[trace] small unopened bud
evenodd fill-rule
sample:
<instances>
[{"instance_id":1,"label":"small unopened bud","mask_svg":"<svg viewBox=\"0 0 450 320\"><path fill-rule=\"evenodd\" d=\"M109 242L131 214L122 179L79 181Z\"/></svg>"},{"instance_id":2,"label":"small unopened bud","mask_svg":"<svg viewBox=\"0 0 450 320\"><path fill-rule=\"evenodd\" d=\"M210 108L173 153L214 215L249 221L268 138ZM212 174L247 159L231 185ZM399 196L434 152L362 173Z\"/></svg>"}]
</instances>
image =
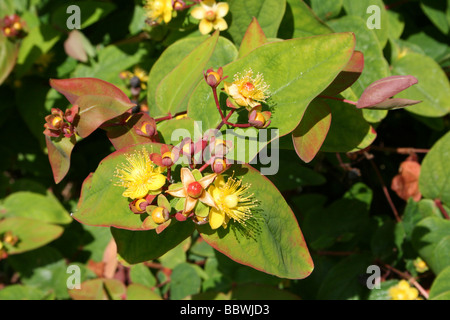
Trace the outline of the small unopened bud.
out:
<instances>
[{"instance_id":1,"label":"small unopened bud","mask_svg":"<svg viewBox=\"0 0 450 320\"><path fill-rule=\"evenodd\" d=\"M170 151L163 153L161 161L163 166L168 167L172 166L174 162L174 158L171 151Z\"/></svg>"},{"instance_id":2,"label":"small unopened bud","mask_svg":"<svg viewBox=\"0 0 450 320\"><path fill-rule=\"evenodd\" d=\"M157 124L153 121L143 121L139 129L135 127L136 134L147 137L152 137L157 134L156 125Z\"/></svg>"},{"instance_id":3,"label":"small unopened bud","mask_svg":"<svg viewBox=\"0 0 450 320\"><path fill-rule=\"evenodd\" d=\"M151 216L154 222L158 224L161 224L165 222L169 219L169 213L167 209L162 207L157 207L152 211Z\"/></svg>"},{"instance_id":4,"label":"small unopened bud","mask_svg":"<svg viewBox=\"0 0 450 320\"><path fill-rule=\"evenodd\" d=\"M223 70L221 66L217 71L215 71L212 69L208 69L204 75L205 79L209 86L216 88L223 79L222 77L223 75Z\"/></svg>"},{"instance_id":5,"label":"small unopened bud","mask_svg":"<svg viewBox=\"0 0 450 320\"><path fill-rule=\"evenodd\" d=\"M249 114L249 120L248 122L254 127L259 129L268 127L270 123L271 112L265 111L261 112L260 106L259 106L252 109Z\"/></svg>"},{"instance_id":6,"label":"small unopened bud","mask_svg":"<svg viewBox=\"0 0 450 320\"><path fill-rule=\"evenodd\" d=\"M136 214L141 214L145 212L146 208L149 204L149 202L144 198L142 199L136 199L129 204L129 207L132 212Z\"/></svg>"},{"instance_id":7,"label":"small unopened bud","mask_svg":"<svg viewBox=\"0 0 450 320\"><path fill-rule=\"evenodd\" d=\"M211 166L213 172L219 174L226 170L230 165L226 163L226 161L225 160L220 158L216 158L213 162Z\"/></svg>"}]
</instances>

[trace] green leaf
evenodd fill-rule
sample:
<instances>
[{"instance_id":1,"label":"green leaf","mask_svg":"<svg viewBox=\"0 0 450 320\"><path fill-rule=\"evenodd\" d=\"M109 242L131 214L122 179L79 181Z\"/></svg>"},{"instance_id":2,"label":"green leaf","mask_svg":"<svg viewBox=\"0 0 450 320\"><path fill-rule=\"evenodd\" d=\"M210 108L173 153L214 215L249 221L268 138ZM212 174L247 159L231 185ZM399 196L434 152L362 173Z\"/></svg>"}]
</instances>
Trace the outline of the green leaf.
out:
<instances>
[{"instance_id":1,"label":"green leaf","mask_svg":"<svg viewBox=\"0 0 450 320\"><path fill-rule=\"evenodd\" d=\"M388 39L389 21L386 9L384 4L382 0L362 0L356 1L348 0L344 0L343 6L345 10L349 16L355 16L363 18L363 20L367 21L366 26L367 29L370 29L367 26L370 25L371 17L379 19L379 28L373 29L377 37L382 49L386 44ZM376 11L371 11L367 12L369 7L376 6L379 11L379 15L376 14Z\"/></svg>"},{"instance_id":2,"label":"green leaf","mask_svg":"<svg viewBox=\"0 0 450 320\"><path fill-rule=\"evenodd\" d=\"M229 2L230 11L232 14L232 20L227 31L231 36L235 44L240 44L248 27L252 21L253 17L257 19L263 31L268 38L275 38L284 14L286 5L286 0L249 0L245 1L237 0L230 0ZM228 15L225 19L229 18Z\"/></svg>"},{"instance_id":3,"label":"green leaf","mask_svg":"<svg viewBox=\"0 0 450 320\"><path fill-rule=\"evenodd\" d=\"M155 286L157 282L156 279L149 269L145 264L141 263L140 264L132 265L130 268L130 279L134 284L138 284L144 286L148 288L151 288Z\"/></svg>"},{"instance_id":4,"label":"green leaf","mask_svg":"<svg viewBox=\"0 0 450 320\"><path fill-rule=\"evenodd\" d=\"M8 254L17 254L35 249L45 245L61 236L63 232L63 228L59 226L33 219L21 217L13 217L9 218L6 218L0 221L0 234L9 231L11 231L13 235L18 237L19 241L13 246L8 246L7 250Z\"/></svg>"},{"instance_id":5,"label":"green leaf","mask_svg":"<svg viewBox=\"0 0 450 320\"><path fill-rule=\"evenodd\" d=\"M359 299L363 299L367 290L366 286L360 284L359 280L361 274L365 274L368 266L373 264L371 257L367 255L359 254L354 254L342 260L332 268L328 272L323 280L316 299L325 300L338 300Z\"/></svg>"},{"instance_id":6,"label":"green leaf","mask_svg":"<svg viewBox=\"0 0 450 320\"><path fill-rule=\"evenodd\" d=\"M450 133L447 133L434 144L423 160L419 180L419 188L423 196L434 200L439 199L446 204L450 206L450 185L448 181L450 174L450 169L448 164L450 163Z\"/></svg>"},{"instance_id":7,"label":"green leaf","mask_svg":"<svg viewBox=\"0 0 450 320\"><path fill-rule=\"evenodd\" d=\"M412 236L412 244L422 258L436 275L440 273L444 268L450 264L450 256L448 253L450 249L450 221L435 217L428 217L419 222L414 228Z\"/></svg>"},{"instance_id":8,"label":"green leaf","mask_svg":"<svg viewBox=\"0 0 450 320\"><path fill-rule=\"evenodd\" d=\"M235 178L243 179L243 183L251 184L249 192L253 193L253 198L258 201L258 205L253 212L254 219L247 220L245 226L231 220L227 229L221 228L212 231L209 225L197 226L202 238L216 249L235 261L264 272L284 278L305 278L310 274L313 268L313 264L294 214L282 196L269 180L247 164L240 167L234 167Z\"/></svg>"},{"instance_id":9,"label":"green leaf","mask_svg":"<svg viewBox=\"0 0 450 320\"><path fill-rule=\"evenodd\" d=\"M142 231L135 231L113 228L111 230L113 236L117 244L118 253L127 263L134 264L159 258L160 257L178 245L192 234L194 230L194 225L190 220L183 222L179 222L175 221L166 229L162 233L158 234L154 230Z\"/></svg>"},{"instance_id":10,"label":"green leaf","mask_svg":"<svg viewBox=\"0 0 450 320\"><path fill-rule=\"evenodd\" d=\"M1 205L2 212L5 217L22 217L39 220L45 222L57 224L68 224L73 220L65 209L53 194L48 191L46 195L25 191L19 191L21 192L16 192L8 196Z\"/></svg>"},{"instance_id":11,"label":"green leaf","mask_svg":"<svg viewBox=\"0 0 450 320\"><path fill-rule=\"evenodd\" d=\"M148 59L148 54L152 52L152 49L148 43L142 42L137 42L133 43L126 43L116 45L112 44L98 50L97 53L98 56L96 60L91 59L89 64L78 63L71 76L73 78L97 78L111 83L117 86L122 90L127 90L127 84L120 77L120 72L130 69L138 65L147 59ZM94 94L92 91L90 94Z\"/></svg>"},{"instance_id":12,"label":"green leaf","mask_svg":"<svg viewBox=\"0 0 450 320\"><path fill-rule=\"evenodd\" d=\"M4 82L14 67L15 65L19 47L18 44L15 44L11 41L5 36L4 37L3 32L0 35L0 86Z\"/></svg>"},{"instance_id":13,"label":"green leaf","mask_svg":"<svg viewBox=\"0 0 450 320\"><path fill-rule=\"evenodd\" d=\"M189 296L200 292L201 280L200 276L198 274L196 268L192 264L184 262L179 264L172 270L170 286L171 300L180 300Z\"/></svg>"},{"instance_id":14,"label":"green leaf","mask_svg":"<svg viewBox=\"0 0 450 320\"><path fill-rule=\"evenodd\" d=\"M306 3L302 0L287 0L286 12L279 31L278 36L284 39L305 37L332 33L333 31L329 26L322 22Z\"/></svg>"},{"instance_id":15,"label":"green leaf","mask_svg":"<svg viewBox=\"0 0 450 320\"><path fill-rule=\"evenodd\" d=\"M114 185L114 174L118 165L122 163L126 163L126 154L130 154L137 150L141 150L145 148L149 154L160 151L161 144L153 143L147 143L145 144L135 145L121 149L111 154L101 161L97 169L92 175L88 176L82 186L81 195L77 210L72 214L73 218L82 223L98 226L110 226L134 230L146 230L142 224L143 220L148 216L146 213L140 214L134 214L129 208L129 204L130 200L121 194L126 190L122 187Z\"/></svg>"},{"instance_id":16,"label":"green leaf","mask_svg":"<svg viewBox=\"0 0 450 320\"><path fill-rule=\"evenodd\" d=\"M142 285L133 283L133 284L128 285L126 294L127 300L162 300L162 299L157 293Z\"/></svg>"},{"instance_id":17,"label":"green leaf","mask_svg":"<svg viewBox=\"0 0 450 320\"><path fill-rule=\"evenodd\" d=\"M156 106L160 114L165 115L169 113L174 114L186 110L189 97L194 87L203 77L203 72L216 46L219 36L219 31L215 33L195 49L176 67L160 82L156 90Z\"/></svg>"},{"instance_id":18,"label":"green leaf","mask_svg":"<svg viewBox=\"0 0 450 320\"><path fill-rule=\"evenodd\" d=\"M429 299L432 300L449 300L450 298L450 266L448 266L440 272L436 278L433 282L429 293Z\"/></svg>"},{"instance_id":19,"label":"green leaf","mask_svg":"<svg viewBox=\"0 0 450 320\"><path fill-rule=\"evenodd\" d=\"M442 217L441 213L435 204L433 200L429 199L422 199L417 202L410 198L409 198L402 217L402 222L406 235L407 239L410 240L414 228L417 223L423 219L427 217L433 216L438 217Z\"/></svg>"},{"instance_id":20,"label":"green leaf","mask_svg":"<svg viewBox=\"0 0 450 320\"><path fill-rule=\"evenodd\" d=\"M13 284L15 285L10 285L3 288L0 292L0 300L45 300L49 294L37 288L30 286L19 284Z\"/></svg>"},{"instance_id":21,"label":"green leaf","mask_svg":"<svg viewBox=\"0 0 450 320\"><path fill-rule=\"evenodd\" d=\"M355 50L362 52L364 56L364 68L361 75L352 87L356 95L360 96L366 87L377 80L390 76L389 66L383 54L382 47L374 31L367 28L366 21L362 20L361 16L345 16L339 19L335 20L329 22L330 26L337 32L341 32L350 31L354 32L357 40L356 43ZM364 110L363 113L365 118L370 122L379 122L387 115L387 111L383 110ZM350 3L357 3L356 0ZM368 7L366 6L364 10Z\"/></svg>"},{"instance_id":22,"label":"green leaf","mask_svg":"<svg viewBox=\"0 0 450 320\"><path fill-rule=\"evenodd\" d=\"M401 75L412 75L418 79L418 84L401 93L396 96L398 98L405 98L423 101L420 104L406 108L408 112L427 117L441 117L449 113L450 109L448 102L450 99L450 84L448 79L441 67L430 57L417 53L406 51L401 57L394 61L392 65L394 73Z\"/></svg>"},{"instance_id":23,"label":"green leaf","mask_svg":"<svg viewBox=\"0 0 450 320\"><path fill-rule=\"evenodd\" d=\"M81 13L80 22L80 28L83 29L95 23L107 15L117 7L114 3L97 1L77 1L76 5L80 8L80 15ZM68 5L61 5L52 12L51 19L53 25L57 25L59 28L67 28L66 24L68 19L74 12L67 13Z\"/></svg>"},{"instance_id":24,"label":"green leaf","mask_svg":"<svg viewBox=\"0 0 450 320\"><path fill-rule=\"evenodd\" d=\"M428 0L420 0L420 6L424 12L431 21L443 34L448 35L450 31L450 21L448 21L446 13L449 11L447 7L450 3L444 0L440 1Z\"/></svg>"},{"instance_id":25,"label":"green leaf","mask_svg":"<svg viewBox=\"0 0 450 320\"><path fill-rule=\"evenodd\" d=\"M231 291L231 299L234 300L297 300L301 298L293 294L286 290L282 290L273 286L257 284L246 284L235 286ZM254 309L257 310L257 308ZM264 310L264 308L261 309Z\"/></svg>"},{"instance_id":26,"label":"green leaf","mask_svg":"<svg viewBox=\"0 0 450 320\"><path fill-rule=\"evenodd\" d=\"M264 80L270 87L271 95L267 103L272 112L271 123L267 129L278 129L278 131L269 130L271 137L267 137L269 141L263 141L253 150L240 150L237 155L229 154L230 159L247 162L253 159L257 153L265 147L267 143L291 132L297 127L309 103L329 85L351 58L355 40L352 33L343 33L314 37L289 40L270 43L255 49L245 56L224 67L224 74L232 77L238 72L242 73L251 68L255 74L260 73L264 75ZM215 128L219 123L221 119L216 107L210 87L205 82L201 82L197 87L189 102L188 115L192 119L201 121L204 128ZM238 128L232 132L228 130L226 140L236 141L232 144L244 143L246 136L257 136L257 132L253 127L245 130ZM247 118L245 110L232 115L229 121L234 122L238 121L241 114L243 119ZM226 94L222 92L219 98L223 105L225 104ZM302 55L297 55L298 51L302 51Z\"/></svg>"},{"instance_id":27,"label":"green leaf","mask_svg":"<svg viewBox=\"0 0 450 320\"><path fill-rule=\"evenodd\" d=\"M64 137L58 138L52 138L45 136L46 145L47 145L49 159L53 174L54 179L57 184L65 177L69 170L70 166L70 160L71 154L76 142L75 136L68 138Z\"/></svg>"},{"instance_id":28,"label":"green leaf","mask_svg":"<svg viewBox=\"0 0 450 320\"><path fill-rule=\"evenodd\" d=\"M173 70L194 50L206 40L210 36L203 36L201 37L183 38L170 46L162 53L152 67L149 74L149 80L147 86L147 100L149 107L150 113L153 117L158 116L164 116L168 113L161 112L156 104L156 91L159 84L164 78L168 74ZM216 69L234 60L238 54L237 50L233 43L224 37L219 36L215 49L209 61L207 62L206 67Z\"/></svg>"},{"instance_id":29,"label":"green leaf","mask_svg":"<svg viewBox=\"0 0 450 320\"><path fill-rule=\"evenodd\" d=\"M81 289L72 289L68 290L71 298L75 300L120 300L125 296L126 292L126 288L124 284L120 281L116 279L92 279L81 283Z\"/></svg>"},{"instance_id":30,"label":"green leaf","mask_svg":"<svg viewBox=\"0 0 450 320\"><path fill-rule=\"evenodd\" d=\"M15 68L15 75L19 78L23 76L32 66L35 61L42 55L48 53L61 37L61 33L57 31L49 24L41 24L43 25L38 25L32 28L22 42L20 48L17 59L17 64Z\"/></svg>"},{"instance_id":31,"label":"green leaf","mask_svg":"<svg viewBox=\"0 0 450 320\"><path fill-rule=\"evenodd\" d=\"M316 14L317 14L320 19L324 20L328 20L337 16L338 16L341 11L343 4L343 0L311 0L311 7Z\"/></svg>"},{"instance_id":32,"label":"green leaf","mask_svg":"<svg viewBox=\"0 0 450 320\"><path fill-rule=\"evenodd\" d=\"M321 151L328 152L350 152L364 149L374 141L376 137L376 133L372 126L367 123L363 117L362 111L355 108L350 107L346 104L338 101L330 100L326 100L326 103L330 106L332 119L330 128L327 136L321 148Z\"/></svg>"},{"instance_id":33,"label":"green leaf","mask_svg":"<svg viewBox=\"0 0 450 320\"><path fill-rule=\"evenodd\" d=\"M265 34L261 27L256 18L253 18L245 33L241 44L239 50L239 57L245 56L247 54L252 50L266 43L267 39Z\"/></svg>"},{"instance_id":34,"label":"green leaf","mask_svg":"<svg viewBox=\"0 0 450 320\"><path fill-rule=\"evenodd\" d=\"M293 144L298 155L302 160L308 163L314 158L320 149L328 133L331 123L331 110L327 104L320 100L314 100L308 107L301 122L293 132L292 135Z\"/></svg>"}]
</instances>

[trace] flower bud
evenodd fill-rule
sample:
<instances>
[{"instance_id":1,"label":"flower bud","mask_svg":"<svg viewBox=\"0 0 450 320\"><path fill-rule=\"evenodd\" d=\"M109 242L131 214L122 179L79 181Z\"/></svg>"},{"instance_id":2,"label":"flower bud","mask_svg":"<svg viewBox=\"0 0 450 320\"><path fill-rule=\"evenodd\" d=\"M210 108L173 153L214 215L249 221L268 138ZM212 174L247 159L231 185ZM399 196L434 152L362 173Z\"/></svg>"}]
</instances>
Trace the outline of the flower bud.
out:
<instances>
[{"instance_id":1,"label":"flower bud","mask_svg":"<svg viewBox=\"0 0 450 320\"><path fill-rule=\"evenodd\" d=\"M152 220L156 223L159 224L161 224L165 222L169 219L169 213L167 209L162 207L156 207L151 213Z\"/></svg>"},{"instance_id":2,"label":"flower bud","mask_svg":"<svg viewBox=\"0 0 450 320\"><path fill-rule=\"evenodd\" d=\"M149 121L143 121L139 129L135 127L135 131L138 135L151 138L157 134L156 123L153 118Z\"/></svg>"},{"instance_id":3,"label":"flower bud","mask_svg":"<svg viewBox=\"0 0 450 320\"><path fill-rule=\"evenodd\" d=\"M212 69L208 69L204 75L204 77L209 86L216 88L220 83L223 79L222 77L223 75L223 70L221 66L217 71L217 72Z\"/></svg>"},{"instance_id":4,"label":"flower bud","mask_svg":"<svg viewBox=\"0 0 450 320\"><path fill-rule=\"evenodd\" d=\"M134 213L137 214L141 214L145 212L146 208L149 204L149 202L144 198L140 198L142 199L136 199L132 201L129 205L130 210Z\"/></svg>"},{"instance_id":5,"label":"flower bud","mask_svg":"<svg viewBox=\"0 0 450 320\"><path fill-rule=\"evenodd\" d=\"M270 120L271 114L270 112L266 111L261 112L261 106L253 107L249 114L249 120L248 122L254 127L259 129L268 127L271 122Z\"/></svg>"},{"instance_id":6,"label":"flower bud","mask_svg":"<svg viewBox=\"0 0 450 320\"><path fill-rule=\"evenodd\" d=\"M229 163L228 165L225 160L220 158L216 158L213 162L211 166L212 169L214 173L220 174L221 173L230 167Z\"/></svg>"}]
</instances>

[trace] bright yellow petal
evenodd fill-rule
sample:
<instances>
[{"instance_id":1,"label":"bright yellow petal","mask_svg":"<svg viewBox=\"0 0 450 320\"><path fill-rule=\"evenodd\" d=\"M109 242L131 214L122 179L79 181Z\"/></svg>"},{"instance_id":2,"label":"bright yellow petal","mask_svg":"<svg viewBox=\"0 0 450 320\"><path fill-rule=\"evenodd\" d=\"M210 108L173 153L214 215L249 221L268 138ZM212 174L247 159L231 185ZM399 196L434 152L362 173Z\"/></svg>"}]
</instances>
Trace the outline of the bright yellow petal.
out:
<instances>
[{"instance_id":1,"label":"bright yellow petal","mask_svg":"<svg viewBox=\"0 0 450 320\"><path fill-rule=\"evenodd\" d=\"M205 19L202 19L199 25L199 30L203 35L208 34L213 30L213 23Z\"/></svg>"},{"instance_id":2,"label":"bright yellow petal","mask_svg":"<svg viewBox=\"0 0 450 320\"><path fill-rule=\"evenodd\" d=\"M216 5L216 1L214 0L203 0L201 4L205 6L212 7L214 6L215 3Z\"/></svg>"},{"instance_id":3,"label":"bright yellow petal","mask_svg":"<svg viewBox=\"0 0 450 320\"><path fill-rule=\"evenodd\" d=\"M216 11L217 18L222 18L226 16L229 10L229 7L228 3L224 2L221 2L217 4Z\"/></svg>"},{"instance_id":4,"label":"bright yellow petal","mask_svg":"<svg viewBox=\"0 0 450 320\"><path fill-rule=\"evenodd\" d=\"M148 186L149 190L156 190L162 188L166 182L166 178L164 175L160 174L156 174L149 178L149 181L150 179Z\"/></svg>"},{"instance_id":5,"label":"bright yellow petal","mask_svg":"<svg viewBox=\"0 0 450 320\"><path fill-rule=\"evenodd\" d=\"M181 182L182 180L183 185L187 187L189 184L196 181L191 171L187 168L182 168L180 172Z\"/></svg>"},{"instance_id":6,"label":"bright yellow petal","mask_svg":"<svg viewBox=\"0 0 450 320\"><path fill-rule=\"evenodd\" d=\"M172 18L172 11L171 9L169 10L165 10L163 15L163 19L165 23L171 22L170 21Z\"/></svg>"},{"instance_id":7,"label":"bright yellow petal","mask_svg":"<svg viewBox=\"0 0 450 320\"><path fill-rule=\"evenodd\" d=\"M213 230L218 228L223 225L223 224L225 220L225 214L222 212L213 208L210 210L209 219L209 223L211 227Z\"/></svg>"},{"instance_id":8,"label":"bright yellow petal","mask_svg":"<svg viewBox=\"0 0 450 320\"><path fill-rule=\"evenodd\" d=\"M191 11L191 16L196 19L201 20L205 17L206 10L201 6L199 6L195 8Z\"/></svg>"},{"instance_id":9,"label":"bright yellow petal","mask_svg":"<svg viewBox=\"0 0 450 320\"><path fill-rule=\"evenodd\" d=\"M214 21L213 26L213 28L216 30L218 30L222 31L227 29L228 27L227 22L222 18L218 18Z\"/></svg>"}]
</instances>

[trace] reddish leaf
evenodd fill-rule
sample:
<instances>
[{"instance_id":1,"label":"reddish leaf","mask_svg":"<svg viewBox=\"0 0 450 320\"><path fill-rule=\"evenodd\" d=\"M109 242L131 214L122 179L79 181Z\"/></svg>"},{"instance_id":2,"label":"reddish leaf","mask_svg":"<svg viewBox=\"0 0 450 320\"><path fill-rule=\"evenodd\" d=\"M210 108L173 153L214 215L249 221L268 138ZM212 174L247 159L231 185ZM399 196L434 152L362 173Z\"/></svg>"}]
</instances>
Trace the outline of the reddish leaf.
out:
<instances>
[{"instance_id":1,"label":"reddish leaf","mask_svg":"<svg viewBox=\"0 0 450 320\"><path fill-rule=\"evenodd\" d=\"M122 114L134 106L134 104L125 102L114 97L101 95L82 95L73 103L80 108L78 121L75 125L76 127L77 134L84 138L91 134L96 129L105 122Z\"/></svg>"},{"instance_id":2,"label":"reddish leaf","mask_svg":"<svg viewBox=\"0 0 450 320\"><path fill-rule=\"evenodd\" d=\"M74 104L77 99L81 96L86 95L101 95L110 97L115 98L125 104L129 104L133 105L127 96L118 88L112 84L108 82L99 79L93 78L75 78L71 79L50 79L50 84L52 88L53 88L62 94L68 99L71 104Z\"/></svg>"},{"instance_id":3,"label":"reddish leaf","mask_svg":"<svg viewBox=\"0 0 450 320\"><path fill-rule=\"evenodd\" d=\"M399 197L406 201L411 197L412 197L414 201L418 201L422 198L419 188L419 180L421 165L413 158L409 157L408 159L401 163L399 170L399 174L394 177L391 184L391 189L396 192Z\"/></svg>"},{"instance_id":4,"label":"reddish leaf","mask_svg":"<svg viewBox=\"0 0 450 320\"><path fill-rule=\"evenodd\" d=\"M330 85L322 94L331 96L336 95L343 91L347 88L351 86L358 79L362 72L364 67L364 56L362 52L358 51L354 51L352 57L348 63L338 75L334 81Z\"/></svg>"},{"instance_id":5,"label":"reddish leaf","mask_svg":"<svg viewBox=\"0 0 450 320\"><path fill-rule=\"evenodd\" d=\"M293 130L292 136L294 147L299 157L304 161L308 163L314 158L321 147L328 133L331 123L331 111L329 107L325 102L318 100L314 100L308 107L300 123L294 131Z\"/></svg>"},{"instance_id":6,"label":"reddish leaf","mask_svg":"<svg viewBox=\"0 0 450 320\"><path fill-rule=\"evenodd\" d=\"M402 91L417 83L419 81L413 76L399 76L397 75L384 78L376 81L371 84L365 89L357 103L357 108L366 108L378 105Z\"/></svg>"},{"instance_id":7,"label":"reddish leaf","mask_svg":"<svg viewBox=\"0 0 450 320\"><path fill-rule=\"evenodd\" d=\"M118 150L124 147L147 142L154 142L150 138L137 134L134 128L141 128L144 121L150 122L151 118L147 113L139 113L131 115L125 124L118 126L107 126L101 127L107 131L107 135L116 150Z\"/></svg>"},{"instance_id":8,"label":"reddish leaf","mask_svg":"<svg viewBox=\"0 0 450 320\"><path fill-rule=\"evenodd\" d=\"M64 48L66 53L71 57L79 61L86 62L88 61L88 57L83 44L83 36L79 31L75 29L69 33L69 35L67 39L64 43Z\"/></svg>"},{"instance_id":9,"label":"reddish leaf","mask_svg":"<svg viewBox=\"0 0 450 320\"><path fill-rule=\"evenodd\" d=\"M394 98L392 99L388 99L382 102L370 107L365 108L368 109L374 109L387 110L391 110L403 108L409 106L423 102L419 100L414 100L398 98Z\"/></svg>"},{"instance_id":10,"label":"reddish leaf","mask_svg":"<svg viewBox=\"0 0 450 320\"><path fill-rule=\"evenodd\" d=\"M68 138L63 137L61 138L52 138L45 136L48 151L48 155L54 178L54 179L57 184L65 177L70 167L70 161L71 153L76 142L75 136Z\"/></svg>"},{"instance_id":11,"label":"reddish leaf","mask_svg":"<svg viewBox=\"0 0 450 320\"><path fill-rule=\"evenodd\" d=\"M255 48L260 46L267 42L267 39L260 25L255 17L253 17L252 21L247 29L245 33L239 49L239 58L245 55Z\"/></svg>"}]
</instances>

